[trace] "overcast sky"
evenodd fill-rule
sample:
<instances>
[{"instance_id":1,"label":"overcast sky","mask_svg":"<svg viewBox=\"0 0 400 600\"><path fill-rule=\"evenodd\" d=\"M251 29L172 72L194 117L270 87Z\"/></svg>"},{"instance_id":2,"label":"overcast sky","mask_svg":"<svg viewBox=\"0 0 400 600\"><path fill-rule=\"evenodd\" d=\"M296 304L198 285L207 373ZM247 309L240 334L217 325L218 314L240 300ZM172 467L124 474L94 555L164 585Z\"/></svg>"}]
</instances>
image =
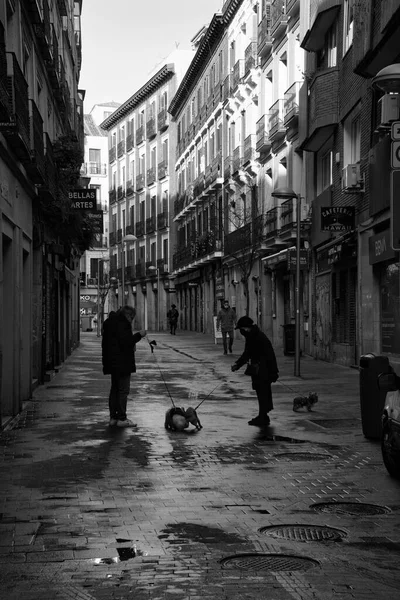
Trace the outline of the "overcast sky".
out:
<instances>
[{"instance_id":1,"label":"overcast sky","mask_svg":"<svg viewBox=\"0 0 400 600\"><path fill-rule=\"evenodd\" d=\"M122 103L138 90L148 79L154 68L174 50L177 43L186 48L190 46L190 41L203 25L207 24L215 13L221 9L225 0L111 0L84 0L82 12L82 67L79 85L80 89L87 90L84 105L85 113L89 113L94 104L111 101Z\"/></svg>"}]
</instances>

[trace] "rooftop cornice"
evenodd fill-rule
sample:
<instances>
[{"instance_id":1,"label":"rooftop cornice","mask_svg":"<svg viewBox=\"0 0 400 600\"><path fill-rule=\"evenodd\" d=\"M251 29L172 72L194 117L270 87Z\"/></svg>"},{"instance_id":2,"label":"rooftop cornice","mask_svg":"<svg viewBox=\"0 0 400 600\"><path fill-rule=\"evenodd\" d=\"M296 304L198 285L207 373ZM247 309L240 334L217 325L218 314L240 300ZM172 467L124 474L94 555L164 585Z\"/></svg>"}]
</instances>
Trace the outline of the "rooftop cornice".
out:
<instances>
[{"instance_id":1,"label":"rooftop cornice","mask_svg":"<svg viewBox=\"0 0 400 600\"><path fill-rule=\"evenodd\" d=\"M99 125L103 130L108 130L154 93L158 88L174 75L175 72L173 64L166 64L143 86L116 110Z\"/></svg>"}]
</instances>

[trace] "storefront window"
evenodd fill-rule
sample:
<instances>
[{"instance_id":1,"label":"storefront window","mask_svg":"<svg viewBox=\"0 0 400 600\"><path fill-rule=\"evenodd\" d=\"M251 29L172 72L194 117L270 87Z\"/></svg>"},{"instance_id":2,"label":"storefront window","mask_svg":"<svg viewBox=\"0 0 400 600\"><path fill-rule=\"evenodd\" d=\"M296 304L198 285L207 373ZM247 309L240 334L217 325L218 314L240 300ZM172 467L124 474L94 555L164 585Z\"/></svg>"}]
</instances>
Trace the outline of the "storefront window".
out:
<instances>
[{"instance_id":1,"label":"storefront window","mask_svg":"<svg viewBox=\"0 0 400 600\"><path fill-rule=\"evenodd\" d=\"M400 297L399 293L400 287L400 267L399 263L388 264L382 271L381 284L381 348L382 352L400 354Z\"/></svg>"}]
</instances>

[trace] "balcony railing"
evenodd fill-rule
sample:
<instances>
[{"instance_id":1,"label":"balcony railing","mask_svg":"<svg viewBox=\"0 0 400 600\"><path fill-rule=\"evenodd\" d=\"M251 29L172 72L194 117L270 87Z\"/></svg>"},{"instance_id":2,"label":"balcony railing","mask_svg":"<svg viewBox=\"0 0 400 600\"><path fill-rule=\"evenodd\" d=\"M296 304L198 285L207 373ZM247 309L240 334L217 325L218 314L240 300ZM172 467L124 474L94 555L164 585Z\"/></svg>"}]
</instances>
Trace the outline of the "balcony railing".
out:
<instances>
[{"instance_id":1,"label":"balcony railing","mask_svg":"<svg viewBox=\"0 0 400 600\"><path fill-rule=\"evenodd\" d=\"M166 228L168 225L168 212L166 211L162 212L157 214L157 228L158 230Z\"/></svg>"},{"instance_id":2,"label":"balcony railing","mask_svg":"<svg viewBox=\"0 0 400 600\"><path fill-rule=\"evenodd\" d=\"M281 36L285 30L287 25L286 4L286 0L272 0L271 5L271 37L277 38Z\"/></svg>"},{"instance_id":3,"label":"balcony railing","mask_svg":"<svg viewBox=\"0 0 400 600\"><path fill-rule=\"evenodd\" d=\"M274 140L278 137L287 134L283 124L283 113L284 103L283 99L280 99L271 106L269 116L269 136L270 140Z\"/></svg>"},{"instance_id":4,"label":"balcony railing","mask_svg":"<svg viewBox=\"0 0 400 600\"><path fill-rule=\"evenodd\" d=\"M234 149L233 155L232 166L232 173L236 173L240 168L242 165L243 158L242 160L243 152L243 147L240 145Z\"/></svg>"},{"instance_id":5,"label":"balcony railing","mask_svg":"<svg viewBox=\"0 0 400 600\"><path fill-rule=\"evenodd\" d=\"M269 134L267 128L267 116L263 115L257 123L256 134L256 151L261 153L265 153L270 151L271 147L271 143L269 139Z\"/></svg>"},{"instance_id":6,"label":"balcony railing","mask_svg":"<svg viewBox=\"0 0 400 600\"><path fill-rule=\"evenodd\" d=\"M158 114L157 118L157 122L158 130L161 131L165 130L168 126L168 114L166 109L162 109Z\"/></svg>"},{"instance_id":7,"label":"balcony railing","mask_svg":"<svg viewBox=\"0 0 400 600\"><path fill-rule=\"evenodd\" d=\"M195 234L191 236L186 244L178 247L173 256L173 269L180 269L194 262L204 262L204 259L209 262L211 256L222 251L222 241L214 231L208 231L201 235Z\"/></svg>"},{"instance_id":8,"label":"balcony railing","mask_svg":"<svg viewBox=\"0 0 400 600\"><path fill-rule=\"evenodd\" d=\"M146 123L146 135L147 139L152 139L156 134L157 133L156 128L155 118L151 117L153 118L148 119Z\"/></svg>"},{"instance_id":9,"label":"balcony railing","mask_svg":"<svg viewBox=\"0 0 400 600\"><path fill-rule=\"evenodd\" d=\"M45 180L43 185L39 189L39 194L49 199L56 199L58 192L58 175L55 163L52 144L49 137L47 133L45 133Z\"/></svg>"},{"instance_id":10,"label":"balcony railing","mask_svg":"<svg viewBox=\"0 0 400 600\"><path fill-rule=\"evenodd\" d=\"M238 251L243 250L250 247L252 242L251 229L251 225L252 224L248 223L230 233L225 236L224 241L224 250L225 254L230 255L234 254Z\"/></svg>"},{"instance_id":11,"label":"balcony railing","mask_svg":"<svg viewBox=\"0 0 400 600\"><path fill-rule=\"evenodd\" d=\"M122 140L118 142L117 149L117 157L119 158L123 156L125 149L125 140Z\"/></svg>"},{"instance_id":12,"label":"balcony railing","mask_svg":"<svg viewBox=\"0 0 400 600\"><path fill-rule=\"evenodd\" d=\"M43 130L43 121L39 111L34 101L30 99L30 108L31 112L30 119L30 144L31 148L30 155L30 159L24 165L30 179L36 184L40 184L44 182L45 178L45 156Z\"/></svg>"},{"instance_id":13,"label":"balcony railing","mask_svg":"<svg viewBox=\"0 0 400 600\"><path fill-rule=\"evenodd\" d=\"M107 165L104 163L91 162L87 162L82 165L81 170L81 175L106 175L107 173Z\"/></svg>"},{"instance_id":14,"label":"balcony railing","mask_svg":"<svg viewBox=\"0 0 400 600\"><path fill-rule=\"evenodd\" d=\"M265 217L265 228L264 230L265 238L275 237L278 232L278 208L274 208L266 212Z\"/></svg>"},{"instance_id":15,"label":"balcony railing","mask_svg":"<svg viewBox=\"0 0 400 600\"><path fill-rule=\"evenodd\" d=\"M109 243L110 247L116 245L116 233L114 232L110 232L109 235Z\"/></svg>"},{"instance_id":16,"label":"balcony railing","mask_svg":"<svg viewBox=\"0 0 400 600\"><path fill-rule=\"evenodd\" d=\"M162 179L167 176L168 172L168 165L167 161L164 160L159 163L158 164L158 179Z\"/></svg>"},{"instance_id":17,"label":"balcony railing","mask_svg":"<svg viewBox=\"0 0 400 600\"><path fill-rule=\"evenodd\" d=\"M204 190L205 188L205 177L204 173L201 173L196 179L194 182L193 189L193 197L195 198L199 198Z\"/></svg>"},{"instance_id":18,"label":"balcony railing","mask_svg":"<svg viewBox=\"0 0 400 600\"><path fill-rule=\"evenodd\" d=\"M153 184L156 180L155 168L153 167L149 167L151 168L147 169L147 184L148 186Z\"/></svg>"},{"instance_id":19,"label":"balcony railing","mask_svg":"<svg viewBox=\"0 0 400 600\"><path fill-rule=\"evenodd\" d=\"M244 75L244 61L243 59L239 59L235 64L233 68L232 81L232 91L234 91L238 86L242 79Z\"/></svg>"},{"instance_id":20,"label":"balcony railing","mask_svg":"<svg viewBox=\"0 0 400 600\"><path fill-rule=\"evenodd\" d=\"M136 189L139 190L143 189L145 184L144 181L144 174L138 174L136 177Z\"/></svg>"},{"instance_id":21,"label":"balcony railing","mask_svg":"<svg viewBox=\"0 0 400 600\"><path fill-rule=\"evenodd\" d=\"M140 263L136 263L135 268L136 278L141 278L145 277L145 270L146 272L145 264L141 262Z\"/></svg>"},{"instance_id":22,"label":"balcony railing","mask_svg":"<svg viewBox=\"0 0 400 600\"><path fill-rule=\"evenodd\" d=\"M114 146L109 149L109 163L111 163L115 161L116 159L116 146Z\"/></svg>"},{"instance_id":23,"label":"balcony railing","mask_svg":"<svg viewBox=\"0 0 400 600\"><path fill-rule=\"evenodd\" d=\"M8 85L10 104L9 119L0 123L0 130L4 135L18 158L23 161L30 159L30 126L29 113L28 84L19 65L15 53L6 53L7 59L7 67Z\"/></svg>"},{"instance_id":24,"label":"balcony railing","mask_svg":"<svg viewBox=\"0 0 400 600\"><path fill-rule=\"evenodd\" d=\"M254 161L255 159L255 153L256 151L255 146L256 136L252 134L248 136L247 136L244 141L244 151L243 160L244 164L245 164L250 161Z\"/></svg>"},{"instance_id":25,"label":"balcony railing","mask_svg":"<svg viewBox=\"0 0 400 600\"><path fill-rule=\"evenodd\" d=\"M144 130L143 126L141 126L136 129L136 145L139 145L144 139Z\"/></svg>"},{"instance_id":26,"label":"balcony railing","mask_svg":"<svg viewBox=\"0 0 400 600\"><path fill-rule=\"evenodd\" d=\"M174 216L176 216L183 210L185 203L185 194L180 194L178 193L177 197L174 202Z\"/></svg>"},{"instance_id":27,"label":"balcony railing","mask_svg":"<svg viewBox=\"0 0 400 600\"><path fill-rule=\"evenodd\" d=\"M109 203L110 205L116 202L117 196L116 189L112 189L110 190L109 191Z\"/></svg>"},{"instance_id":28,"label":"balcony railing","mask_svg":"<svg viewBox=\"0 0 400 600\"><path fill-rule=\"evenodd\" d=\"M229 179L232 174L232 170L233 164L232 166L233 161L233 157L231 156L227 156L224 160L224 180Z\"/></svg>"},{"instance_id":29,"label":"balcony railing","mask_svg":"<svg viewBox=\"0 0 400 600\"><path fill-rule=\"evenodd\" d=\"M272 46L271 25L271 19L264 16L262 20L258 26L258 54L264 57L268 55L271 50Z\"/></svg>"},{"instance_id":30,"label":"balcony railing","mask_svg":"<svg viewBox=\"0 0 400 600\"><path fill-rule=\"evenodd\" d=\"M232 85L232 77L230 74L225 77L222 88L223 100L227 100L231 95Z\"/></svg>"},{"instance_id":31,"label":"balcony railing","mask_svg":"<svg viewBox=\"0 0 400 600\"><path fill-rule=\"evenodd\" d=\"M298 116L299 112L299 93L301 85L301 82L296 82L285 92L284 99L284 124L287 126Z\"/></svg>"},{"instance_id":32,"label":"balcony railing","mask_svg":"<svg viewBox=\"0 0 400 600\"><path fill-rule=\"evenodd\" d=\"M135 228L133 224L129 224L128 226L127 224L125 231L125 235L135 235Z\"/></svg>"},{"instance_id":33,"label":"balcony railing","mask_svg":"<svg viewBox=\"0 0 400 600\"><path fill-rule=\"evenodd\" d=\"M280 208L281 212L280 217L281 223L280 229L281 233L289 229L293 228L296 222L296 199L292 198L287 200L281 204Z\"/></svg>"},{"instance_id":34,"label":"balcony railing","mask_svg":"<svg viewBox=\"0 0 400 600\"><path fill-rule=\"evenodd\" d=\"M52 59L51 52L51 31L50 12L48 0L42 0L42 19L39 23L34 25L35 32L39 47L44 60L47 61Z\"/></svg>"},{"instance_id":35,"label":"balcony railing","mask_svg":"<svg viewBox=\"0 0 400 600\"><path fill-rule=\"evenodd\" d=\"M256 42L252 42L246 47L245 51L245 55L244 74L245 76L249 73L251 69L255 67L257 62L257 44Z\"/></svg>"},{"instance_id":36,"label":"balcony railing","mask_svg":"<svg viewBox=\"0 0 400 600\"><path fill-rule=\"evenodd\" d=\"M164 257L164 258L157 259L157 266L160 275L168 273L169 271L168 259Z\"/></svg>"},{"instance_id":37,"label":"balcony railing","mask_svg":"<svg viewBox=\"0 0 400 600\"><path fill-rule=\"evenodd\" d=\"M154 233L156 229L156 216L151 216L146 219L146 234Z\"/></svg>"},{"instance_id":38,"label":"balcony railing","mask_svg":"<svg viewBox=\"0 0 400 600\"><path fill-rule=\"evenodd\" d=\"M134 189L133 182L132 180L128 180L126 183L126 196L130 196L134 193Z\"/></svg>"},{"instance_id":39,"label":"balcony railing","mask_svg":"<svg viewBox=\"0 0 400 600\"><path fill-rule=\"evenodd\" d=\"M126 152L130 151L133 148L134 144L134 137L133 133L129 133L127 136L126 141Z\"/></svg>"},{"instance_id":40,"label":"balcony railing","mask_svg":"<svg viewBox=\"0 0 400 600\"><path fill-rule=\"evenodd\" d=\"M118 200L122 200L125 196L125 187L121 185L117 187L117 198Z\"/></svg>"},{"instance_id":41,"label":"balcony railing","mask_svg":"<svg viewBox=\"0 0 400 600\"><path fill-rule=\"evenodd\" d=\"M143 236L145 232L145 222L143 221L137 221L135 227L136 236L139 237Z\"/></svg>"},{"instance_id":42,"label":"balcony railing","mask_svg":"<svg viewBox=\"0 0 400 600\"><path fill-rule=\"evenodd\" d=\"M116 239L117 243L121 243L122 242L123 234L122 228L119 228L116 233Z\"/></svg>"}]
</instances>

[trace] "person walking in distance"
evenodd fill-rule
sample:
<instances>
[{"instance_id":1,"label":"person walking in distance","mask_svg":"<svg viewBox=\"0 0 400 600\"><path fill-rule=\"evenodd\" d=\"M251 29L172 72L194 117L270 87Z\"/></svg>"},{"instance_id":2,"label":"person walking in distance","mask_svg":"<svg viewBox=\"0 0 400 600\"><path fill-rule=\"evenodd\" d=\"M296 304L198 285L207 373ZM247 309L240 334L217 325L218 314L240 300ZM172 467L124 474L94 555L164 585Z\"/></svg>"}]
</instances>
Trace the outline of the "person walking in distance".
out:
<instances>
[{"instance_id":1,"label":"person walking in distance","mask_svg":"<svg viewBox=\"0 0 400 600\"><path fill-rule=\"evenodd\" d=\"M174 335L176 335L176 330L178 321L179 313L177 309L175 304L172 304L170 309L167 313L167 317L169 322L170 329L170 333Z\"/></svg>"},{"instance_id":2,"label":"person walking in distance","mask_svg":"<svg viewBox=\"0 0 400 600\"><path fill-rule=\"evenodd\" d=\"M126 304L116 312L111 312L103 325L102 354L103 374L111 374L111 385L109 397L110 426L125 427L134 427L138 426L127 418L127 401L130 389L131 373L136 372L135 355L136 343L146 336L146 331L143 330L134 334L132 330L132 323L136 313L136 309Z\"/></svg>"},{"instance_id":3,"label":"person walking in distance","mask_svg":"<svg viewBox=\"0 0 400 600\"><path fill-rule=\"evenodd\" d=\"M234 336L234 330L236 323L237 318L236 315L236 311L230 307L228 300L224 300L220 311L217 316L217 329L221 328L222 337L223 341L224 353L226 356L228 349L227 340L229 337L229 352L232 353L233 344Z\"/></svg>"},{"instance_id":4,"label":"person walking in distance","mask_svg":"<svg viewBox=\"0 0 400 600\"><path fill-rule=\"evenodd\" d=\"M252 388L256 391L259 407L259 415L249 421L249 425L264 427L270 425L270 418L268 414L273 409L273 405L271 383L277 381L279 374L275 353L270 340L254 323L252 319L247 316L243 316L238 321L236 327L245 338L245 348L243 353L231 367L231 371L236 371L241 368L244 364L248 363L245 374L251 375L252 383Z\"/></svg>"}]
</instances>

